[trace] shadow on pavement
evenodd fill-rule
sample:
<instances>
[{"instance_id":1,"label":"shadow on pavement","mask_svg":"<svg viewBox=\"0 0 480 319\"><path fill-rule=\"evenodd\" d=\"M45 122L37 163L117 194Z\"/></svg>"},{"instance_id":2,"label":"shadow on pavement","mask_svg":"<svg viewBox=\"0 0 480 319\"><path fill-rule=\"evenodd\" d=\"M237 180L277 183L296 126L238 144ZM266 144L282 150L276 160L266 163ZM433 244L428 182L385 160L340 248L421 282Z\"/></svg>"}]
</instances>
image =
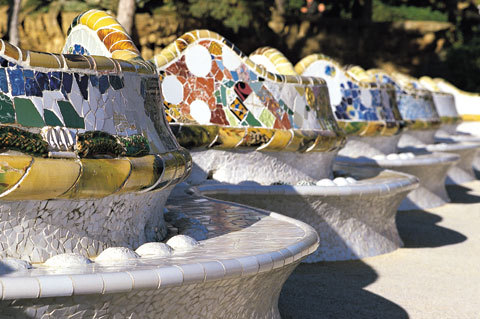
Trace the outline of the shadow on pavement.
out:
<instances>
[{"instance_id":1,"label":"shadow on pavement","mask_svg":"<svg viewBox=\"0 0 480 319\"><path fill-rule=\"evenodd\" d=\"M472 189L461 185L447 185L447 191L451 199L451 202L454 203L468 204L475 203L480 203L480 196L475 195L468 193L473 190Z\"/></svg>"},{"instance_id":2,"label":"shadow on pavement","mask_svg":"<svg viewBox=\"0 0 480 319\"><path fill-rule=\"evenodd\" d=\"M337 319L348 318L367 318L371 319L382 318L410 318L405 310L398 305L376 294L363 290L363 288L376 280L378 275L372 268L361 261L346 261L342 262L325 262L313 264L300 264L286 282L280 295L279 306L280 312L283 319L304 318L333 318Z\"/></svg>"},{"instance_id":3,"label":"shadow on pavement","mask_svg":"<svg viewBox=\"0 0 480 319\"><path fill-rule=\"evenodd\" d=\"M406 211L398 212L396 216L396 221L399 234L403 241L405 248L413 248L438 247L455 244L465 241L468 238L456 231L437 225L435 225L443 219L439 216L422 210L415 210L413 211Z\"/></svg>"}]
</instances>

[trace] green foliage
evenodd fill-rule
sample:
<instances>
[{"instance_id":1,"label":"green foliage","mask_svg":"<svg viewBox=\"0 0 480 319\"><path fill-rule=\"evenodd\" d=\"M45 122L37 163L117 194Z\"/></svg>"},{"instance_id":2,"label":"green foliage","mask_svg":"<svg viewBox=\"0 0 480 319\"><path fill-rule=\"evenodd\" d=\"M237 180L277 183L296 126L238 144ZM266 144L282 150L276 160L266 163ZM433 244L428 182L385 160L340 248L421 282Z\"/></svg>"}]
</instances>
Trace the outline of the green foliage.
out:
<instances>
[{"instance_id":1,"label":"green foliage","mask_svg":"<svg viewBox=\"0 0 480 319\"><path fill-rule=\"evenodd\" d=\"M450 81L460 88L469 91L476 92L480 92L480 55L478 54L480 51L480 36L472 39L469 43L460 43L456 44L447 51L446 64L448 72L445 78Z\"/></svg>"},{"instance_id":2,"label":"green foliage","mask_svg":"<svg viewBox=\"0 0 480 319\"><path fill-rule=\"evenodd\" d=\"M436 21L440 21L447 22L447 15L440 11L433 9L430 7L421 7L405 5L395 6L387 4L380 0L373 0L373 13L372 20L376 22L385 22L403 20L417 20Z\"/></svg>"},{"instance_id":3,"label":"green foliage","mask_svg":"<svg viewBox=\"0 0 480 319\"><path fill-rule=\"evenodd\" d=\"M257 10L262 10L264 5L264 1L233 0L189 0L188 10L191 15L197 18L209 18L221 21L227 27L232 28L236 33L242 27L249 27L253 21L258 12Z\"/></svg>"}]
</instances>

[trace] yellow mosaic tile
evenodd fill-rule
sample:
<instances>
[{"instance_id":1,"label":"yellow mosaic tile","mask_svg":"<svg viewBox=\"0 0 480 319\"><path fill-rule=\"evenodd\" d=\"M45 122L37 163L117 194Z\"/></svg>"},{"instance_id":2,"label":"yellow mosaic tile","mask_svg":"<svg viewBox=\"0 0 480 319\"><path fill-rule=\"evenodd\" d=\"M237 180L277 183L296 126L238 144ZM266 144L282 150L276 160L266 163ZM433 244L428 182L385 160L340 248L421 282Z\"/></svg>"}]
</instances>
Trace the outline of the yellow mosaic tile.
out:
<instances>
[{"instance_id":1,"label":"yellow mosaic tile","mask_svg":"<svg viewBox=\"0 0 480 319\"><path fill-rule=\"evenodd\" d=\"M18 187L1 199L8 200L43 200L56 198L65 193L77 182L81 172L81 166L79 161L67 159L47 159L35 157L30 168Z\"/></svg>"},{"instance_id":2,"label":"yellow mosaic tile","mask_svg":"<svg viewBox=\"0 0 480 319\"><path fill-rule=\"evenodd\" d=\"M244 137L246 133L246 128L221 127L219 127L218 136L215 142L215 148L222 148L226 149L230 148L234 148L242 142Z\"/></svg>"},{"instance_id":3,"label":"yellow mosaic tile","mask_svg":"<svg viewBox=\"0 0 480 319\"><path fill-rule=\"evenodd\" d=\"M154 171L155 156L151 155L136 158L130 157L128 159L131 165L131 171L130 175L125 183L119 193L131 192L140 190L151 186L157 181L158 177Z\"/></svg>"},{"instance_id":4,"label":"yellow mosaic tile","mask_svg":"<svg viewBox=\"0 0 480 319\"><path fill-rule=\"evenodd\" d=\"M160 156L163 162L163 172L161 177L160 178L157 188L160 187L165 187L169 185L175 178L176 176L177 166L177 162L178 158L172 153L166 153L164 154L160 154Z\"/></svg>"},{"instance_id":5,"label":"yellow mosaic tile","mask_svg":"<svg viewBox=\"0 0 480 319\"><path fill-rule=\"evenodd\" d=\"M25 173L31 164L34 159L30 156L22 155L0 155L0 193L4 193L6 191L10 189L17 184L19 180L23 177Z\"/></svg>"},{"instance_id":6,"label":"yellow mosaic tile","mask_svg":"<svg viewBox=\"0 0 480 319\"><path fill-rule=\"evenodd\" d=\"M258 148L258 150L271 151L280 151L286 148L287 145L289 144L293 137L293 131L291 130L275 130L275 132L273 136L268 143Z\"/></svg>"},{"instance_id":7,"label":"yellow mosaic tile","mask_svg":"<svg viewBox=\"0 0 480 319\"><path fill-rule=\"evenodd\" d=\"M15 59L15 60L19 60L21 51L16 47L7 42L1 40L3 49L4 51L3 53L9 57Z\"/></svg>"},{"instance_id":8,"label":"yellow mosaic tile","mask_svg":"<svg viewBox=\"0 0 480 319\"><path fill-rule=\"evenodd\" d=\"M55 68L62 68L61 62L61 59L60 59L54 55L46 53L36 52L29 52L30 64L30 66L34 67Z\"/></svg>"},{"instance_id":9,"label":"yellow mosaic tile","mask_svg":"<svg viewBox=\"0 0 480 319\"><path fill-rule=\"evenodd\" d=\"M112 194L118 191L123 185L130 174L131 167L130 160L126 159L82 159L82 173L78 181L72 189L59 198L74 198L78 199L83 198L101 198Z\"/></svg>"}]
</instances>

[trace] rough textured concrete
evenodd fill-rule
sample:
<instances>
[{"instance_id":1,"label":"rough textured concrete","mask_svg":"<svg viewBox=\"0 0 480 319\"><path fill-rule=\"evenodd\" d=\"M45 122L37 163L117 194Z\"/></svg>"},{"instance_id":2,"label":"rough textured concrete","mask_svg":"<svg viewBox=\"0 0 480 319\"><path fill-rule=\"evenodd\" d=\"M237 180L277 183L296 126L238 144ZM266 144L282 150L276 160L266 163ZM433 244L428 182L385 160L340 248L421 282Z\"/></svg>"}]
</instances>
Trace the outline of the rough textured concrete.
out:
<instances>
[{"instance_id":1,"label":"rough textured concrete","mask_svg":"<svg viewBox=\"0 0 480 319\"><path fill-rule=\"evenodd\" d=\"M480 180L458 186L449 186L448 189L453 202L434 209L401 212L396 215L400 235L406 246L389 254L364 259L360 261L330 262L300 265L286 282L281 294L279 305L282 318L418 318L478 318L480 313L480 232Z\"/></svg>"}]
</instances>

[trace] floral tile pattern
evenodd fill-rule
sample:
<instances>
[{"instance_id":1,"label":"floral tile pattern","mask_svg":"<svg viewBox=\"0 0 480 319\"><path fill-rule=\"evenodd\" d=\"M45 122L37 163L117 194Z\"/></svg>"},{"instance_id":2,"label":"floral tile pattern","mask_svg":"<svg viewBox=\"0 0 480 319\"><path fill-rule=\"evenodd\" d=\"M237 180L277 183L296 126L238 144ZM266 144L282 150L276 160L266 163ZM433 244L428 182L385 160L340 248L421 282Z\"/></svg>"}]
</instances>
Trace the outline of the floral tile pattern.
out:
<instances>
[{"instance_id":1,"label":"floral tile pattern","mask_svg":"<svg viewBox=\"0 0 480 319\"><path fill-rule=\"evenodd\" d=\"M321 54L314 54L303 59L297 64L295 68L298 73L303 75L321 77L326 80L329 90L332 107L337 120L343 123L343 127L347 129L347 133L365 135L365 130L361 129L363 127L362 122L376 123L376 129L370 131L371 134L380 134L387 135L396 133L398 130L398 122L402 120L398 115L397 107L393 100L389 98L388 89L383 86L378 84L368 77L360 76L362 72L361 68L356 67L351 70L343 68L339 63Z\"/></svg>"},{"instance_id":2,"label":"floral tile pattern","mask_svg":"<svg viewBox=\"0 0 480 319\"><path fill-rule=\"evenodd\" d=\"M427 90L423 89L416 81L409 81L398 74L390 75L381 70L370 70L368 74L374 75L377 82L391 85L395 88L396 94L396 98L399 110L403 119L409 123L415 123L410 125L416 125L420 123L424 123L428 126L433 125L438 125L440 122L440 118L435 107L431 93Z\"/></svg>"},{"instance_id":3,"label":"floral tile pattern","mask_svg":"<svg viewBox=\"0 0 480 319\"><path fill-rule=\"evenodd\" d=\"M289 130L299 131L304 130L316 132L317 136L327 135L333 139L342 140L342 133L338 126L330 109L327 90L323 80L270 73L256 64L243 54L232 44L215 33L205 30L198 30L183 35L154 58L161 81L167 120L172 124L207 126L211 125L232 128L262 128L268 131ZM264 135L266 144L272 139ZM285 143L286 147L292 135Z\"/></svg>"}]
</instances>

